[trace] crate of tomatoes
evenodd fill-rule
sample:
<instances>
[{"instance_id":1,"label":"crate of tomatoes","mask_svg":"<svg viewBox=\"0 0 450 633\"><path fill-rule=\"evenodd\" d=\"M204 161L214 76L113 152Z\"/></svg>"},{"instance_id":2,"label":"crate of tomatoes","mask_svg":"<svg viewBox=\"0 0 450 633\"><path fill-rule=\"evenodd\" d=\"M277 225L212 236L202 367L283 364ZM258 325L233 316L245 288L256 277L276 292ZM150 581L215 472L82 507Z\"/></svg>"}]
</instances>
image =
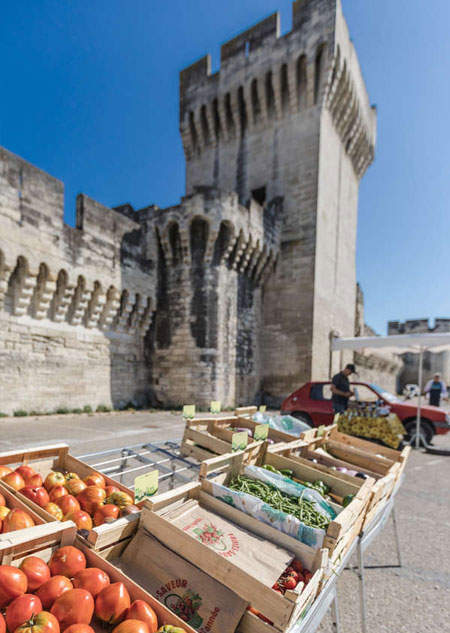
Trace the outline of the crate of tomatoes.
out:
<instances>
[{"instance_id":1,"label":"crate of tomatoes","mask_svg":"<svg viewBox=\"0 0 450 633\"><path fill-rule=\"evenodd\" d=\"M35 533L35 526L46 525L45 520L19 499L4 485L0 482L0 541L10 538L13 532L25 530L27 535Z\"/></svg>"},{"instance_id":2,"label":"crate of tomatoes","mask_svg":"<svg viewBox=\"0 0 450 633\"><path fill-rule=\"evenodd\" d=\"M114 633L195 633L161 603L92 550L76 539L76 527L72 522L63 524L53 523L51 532L30 538L16 536L14 540L0 542L0 631L11 633L100 633L106 629Z\"/></svg>"},{"instance_id":3,"label":"crate of tomatoes","mask_svg":"<svg viewBox=\"0 0 450 633\"><path fill-rule=\"evenodd\" d=\"M16 496L18 500L46 522L59 521L73 521L77 527L79 536L92 548L98 550L112 546L130 537L137 529L140 507L134 504L134 495L133 491L108 477L97 472L91 467L71 455L68 446L63 444L12 452L0 453L0 480L4 487Z\"/></svg>"}]
</instances>

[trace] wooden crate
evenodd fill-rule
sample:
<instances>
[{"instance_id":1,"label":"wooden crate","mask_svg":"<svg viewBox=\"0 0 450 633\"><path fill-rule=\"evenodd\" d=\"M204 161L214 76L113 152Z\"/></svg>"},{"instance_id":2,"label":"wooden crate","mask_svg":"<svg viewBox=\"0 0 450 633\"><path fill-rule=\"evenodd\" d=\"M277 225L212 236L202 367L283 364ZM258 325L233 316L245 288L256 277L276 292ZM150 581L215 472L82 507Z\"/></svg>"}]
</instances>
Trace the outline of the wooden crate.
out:
<instances>
[{"instance_id":1,"label":"wooden crate","mask_svg":"<svg viewBox=\"0 0 450 633\"><path fill-rule=\"evenodd\" d=\"M23 558L31 555L36 556L48 563L53 552L62 546L73 545L83 552L87 560L87 566L99 568L108 574L112 582L122 582L128 591L132 600L142 600L148 603L155 611L160 625L167 624L184 629L188 633L196 633L194 629L187 625L164 605L106 560L86 545L76 539L76 526L71 522L55 522L51 524L39 526L42 533L37 534L32 538L26 538L23 533L17 532L14 540L0 542L0 564L18 566ZM104 633L104 627L99 621L92 624L97 633Z\"/></svg>"},{"instance_id":2,"label":"wooden crate","mask_svg":"<svg viewBox=\"0 0 450 633\"><path fill-rule=\"evenodd\" d=\"M20 509L26 511L35 522L35 526L13 532L9 532L4 534L0 534L0 542L7 541L12 537L19 533L23 535L22 537L30 538L37 532L41 532L37 528L43 525L47 525L44 519L36 512L15 495L7 485L0 481L0 494L4 496L8 508L13 509Z\"/></svg>"},{"instance_id":3,"label":"wooden crate","mask_svg":"<svg viewBox=\"0 0 450 633\"><path fill-rule=\"evenodd\" d=\"M216 455L221 455L231 453L232 447L232 438L233 432L229 428L247 428L254 431L258 424L251 419L245 412L249 408L246 408L243 415L218 418L200 418L186 421L186 425L181 445L181 450L182 454L192 457L200 462L210 458ZM268 438L275 444L287 442L292 440L293 436L281 431L269 428ZM255 442L249 437L249 446L257 445L261 442Z\"/></svg>"},{"instance_id":4,"label":"wooden crate","mask_svg":"<svg viewBox=\"0 0 450 633\"><path fill-rule=\"evenodd\" d=\"M206 490L211 490L211 480L226 486L233 479L241 473L247 463L261 466L268 464L279 470L287 468L293 471L295 478L312 483L320 479L330 487L332 492L339 500L348 495L354 495L353 499L345 508L335 503L330 503L339 514L328 526L323 546L328 549L331 558L345 553L359 534L355 527L362 525L373 487L375 482L373 478L363 479L350 478L338 472L326 472L307 460L302 463L267 450L267 444L259 447L259 451L247 455L244 451L207 460L200 466L200 477L205 479Z\"/></svg>"},{"instance_id":5,"label":"wooden crate","mask_svg":"<svg viewBox=\"0 0 450 633\"><path fill-rule=\"evenodd\" d=\"M13 468L20 464L29 464L44 479L51 470L76 473L83 479L90 474L97 472L90 466L70 455L68 444L57 444L49 446L0 453L0 465L7 465ZM139 512L119 519L112 523L93 528L86 539L82 539L88 546L96 550L101 550L129 537L136 531L139 520ZM8 488L20 501L37 514L46 522L53 522L58 520L42 508L3 482L4 486ZM114 485L134 498L133 491L103 474L107 485ZM143 504L136 504L140 507Z\"/></svg>"},{"instance_id":6,"label":"wooden crate","mask_svg":"<svg viewBox=\"0 0 450 633\"><path fill-rule=\"evenodd\" d=\"M286 630L301 617L306 608L311 604L320 590L327 561L327 552L323 549L314 549L290 537L217 499L210 494L208 483L205 479L156 496L145 502L141 515L141 525L171 550L176 552L249 602L252 606L274 622L273 626L266 623L253 614L247 611L238 628L239 633L273 633ZM171 522L164 516L176 508L182 509L189 506L193 500L208 511L233 523L258 537L272 542L288 550L297 558L313 573L311 580L300 594L298 587L282 596L253 576L251 570L245 571L239 567L230 559L224 559L219 553L193 538Z\"/></svg>"}]
</instances>

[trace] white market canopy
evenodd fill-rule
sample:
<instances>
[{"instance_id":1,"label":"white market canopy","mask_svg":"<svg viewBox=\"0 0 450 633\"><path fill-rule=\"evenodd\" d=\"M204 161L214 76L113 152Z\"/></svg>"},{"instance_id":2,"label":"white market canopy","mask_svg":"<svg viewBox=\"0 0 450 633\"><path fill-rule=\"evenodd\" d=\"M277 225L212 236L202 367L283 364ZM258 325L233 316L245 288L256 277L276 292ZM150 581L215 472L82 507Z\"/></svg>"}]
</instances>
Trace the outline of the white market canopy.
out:
<instances>
[{"instance_id":1,"label":"white market canopy","mask_svg":"<svg viewBox=\"0 0 450 633\"><path fill-rule=\"evenodd\" d=\"M419 354L419 373L418 377L419 389L419 396L417 406L417 419L415 440L416 448L418 448L421 440L426 447L425 440L420 431L421 415L421 399L423 391L423 353L426 351L438 352L450 349L450 333L418 333L416 334L410 334L386 336L337 338L333 338L331 342L331 347L332 351L338 351L349 350L360 351L368 354L383 350L387 352L398 353L403 353L410 352Z\"/></svg>"}]
</instances>

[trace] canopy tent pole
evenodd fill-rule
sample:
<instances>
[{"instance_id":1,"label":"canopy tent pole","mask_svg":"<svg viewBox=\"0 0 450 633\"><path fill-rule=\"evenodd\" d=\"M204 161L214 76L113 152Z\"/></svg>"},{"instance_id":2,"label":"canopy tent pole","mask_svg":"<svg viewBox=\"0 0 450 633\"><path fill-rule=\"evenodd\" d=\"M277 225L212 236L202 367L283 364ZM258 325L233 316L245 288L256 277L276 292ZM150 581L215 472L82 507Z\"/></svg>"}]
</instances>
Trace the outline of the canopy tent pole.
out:
<instances>
[{"instance_id":1,"label":"canopy tent pole","mask_svg":"<svg viewBox=\"0 0 450 633\"><path fill-rule=\"evenodd\" d=\"M420 433L421 411L421 401L423 389L423 352L424 348L420 346L419 359L419 371L418 375L419 393L417 408L416 429L416 449L418 449L420 445Z\"/></svg>"}]
</instances>

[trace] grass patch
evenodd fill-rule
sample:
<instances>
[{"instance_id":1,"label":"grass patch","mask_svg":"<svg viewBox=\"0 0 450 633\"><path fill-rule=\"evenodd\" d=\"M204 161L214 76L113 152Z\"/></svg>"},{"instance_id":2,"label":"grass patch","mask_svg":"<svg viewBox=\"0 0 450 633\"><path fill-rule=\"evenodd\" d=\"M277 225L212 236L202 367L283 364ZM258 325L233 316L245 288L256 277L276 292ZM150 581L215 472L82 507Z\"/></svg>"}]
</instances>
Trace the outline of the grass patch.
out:
<instances>
[{"instance_id":1,"label":"grass patch","mask_svg":"<svg viewBox=\"0 0 450 633\"><path fill-rule=\"evenodd\" d=\"M112 411L111 407L101 404L97 406L96 411L97 412L110 412Z\"/></svg>"},{"instance_id":2,"label":"grass patch","mask_svg":"<svg viewBox=\"0 0 450 633\"><path fill-rule=\"evenodd\" d=\"M13 412L13 416L16 417L24 417L28 416L28 412L24 410L17 410Z\"/></svg>"},{"instance_id":3,"label":"grass patch","mask_svg":"<svg viewBox=\"0 0 450 633\"><path fill-rule=\"evenodd\" d=\"M70 410L68 408L64 407L60 407L56 409L56 414L66 414L70 413Z\"/></svg>"},{"instance_id":4,"label":"grass patch","mask_svg":"<svg viewBox=\"0 0 450 633\"><path fill-rule=\"evenodd\" d=\"M71 410L71 413L75 414L79 414L83 413L83 410L80 408L75 408Z\"/></svg>"},{"instance_id":5,"label":"grass patch","mask_svg":"<svg viewBox=\"0 0 450 633\"><path fill-rule=\"evenodd\" d=\"M0 418L8 417L8 414L0 412Z\"/></svg>"},{"instance_id":6,"label":"grass patch","mask_svg":"<svg viewBox=\"0 0 450 633\"><path fill-rule=\"evenodd\" d=\"M89 405L85 405L83 408L83 413L92 413L93 411L91 406Z\"/></svg>"}]
</instances>

